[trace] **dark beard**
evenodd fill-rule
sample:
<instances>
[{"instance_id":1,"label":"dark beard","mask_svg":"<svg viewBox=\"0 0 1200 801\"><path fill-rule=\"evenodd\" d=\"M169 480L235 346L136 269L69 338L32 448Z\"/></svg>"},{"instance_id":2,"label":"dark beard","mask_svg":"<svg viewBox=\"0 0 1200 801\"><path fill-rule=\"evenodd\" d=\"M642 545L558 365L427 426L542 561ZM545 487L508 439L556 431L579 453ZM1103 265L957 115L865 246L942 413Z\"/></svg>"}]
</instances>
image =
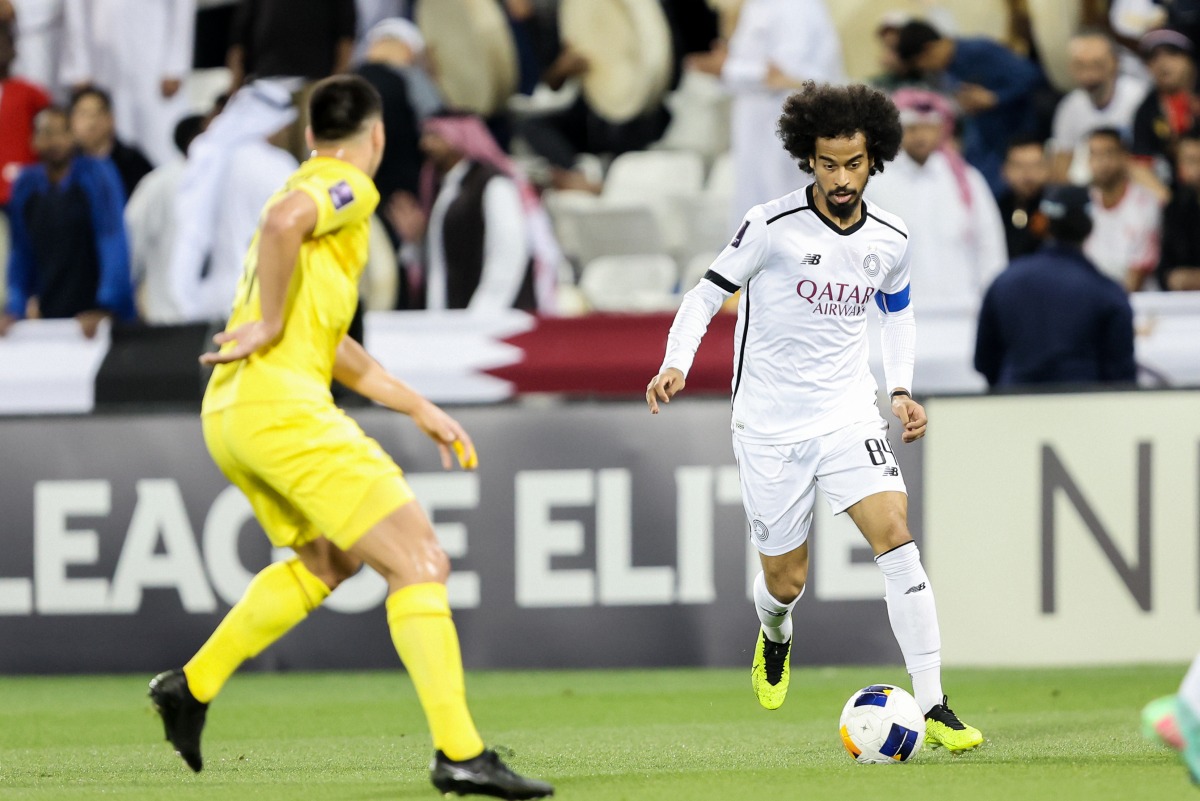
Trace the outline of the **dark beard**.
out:
<instances>
[{"instance_id":1,"label":"dark beard","mask_svg":"<svg viewBox=\"0 0 1200 801\"><path fill-rule=\"evenodd\" d=\"M834 216L843 221L847 220L853 216L857 211L860 205L861 199L861 195L856 193L850 202L842 203L835 201L832 195L825 195L826 204Z\"/></svg>"}]
</instances>

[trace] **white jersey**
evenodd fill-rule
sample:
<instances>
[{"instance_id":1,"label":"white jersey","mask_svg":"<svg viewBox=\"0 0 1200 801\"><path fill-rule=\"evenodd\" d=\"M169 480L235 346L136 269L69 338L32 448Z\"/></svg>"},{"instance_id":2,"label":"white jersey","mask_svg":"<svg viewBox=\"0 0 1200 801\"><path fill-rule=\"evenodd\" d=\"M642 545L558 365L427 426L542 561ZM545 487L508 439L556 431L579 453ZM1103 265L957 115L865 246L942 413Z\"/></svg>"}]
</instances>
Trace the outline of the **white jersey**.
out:
<instances>
[{"instance_id":1,"label":"white jersey","mask_svg":"<svg viewBox=\"0 0 1200 801\"><path fill-rule=\"evenodd\" d=\"M897 355L889 345L886 317L904 318L911 326L909 299L909 250L906 226L898 217L864 202L860 222L844 230L815 209L811 186L750 210L734 237L694 291L688 293L672 328L664 367L676 367L686 374L704 329L696 330L696 309L710 282L726 294L742 289L735 337L732 428L738 437L750 443L796 443L855 423L878 419L877 384L868 366L867 313L875 305L885 313L885 363L905 363L888 369L888 382L908 389L912 372L912 338L905 336Z\"/></svg>"},{"instance_id":2,"label":"white jersey","mask_svg":"<svg viewBox=\"0 0 1200 801\"><path fill-rule=\"evenodd\" d=\"M1161 249L1161 206L1155 194L1142 185L1130 181L1117 204L1111 208L1105 206L1099 189L1092 187L1090 191L1093 229L1083 245L1083 251L1103 273L1124 286L1129 273L1152 273L1159 264Z\"/></svg>"}]
</instances>

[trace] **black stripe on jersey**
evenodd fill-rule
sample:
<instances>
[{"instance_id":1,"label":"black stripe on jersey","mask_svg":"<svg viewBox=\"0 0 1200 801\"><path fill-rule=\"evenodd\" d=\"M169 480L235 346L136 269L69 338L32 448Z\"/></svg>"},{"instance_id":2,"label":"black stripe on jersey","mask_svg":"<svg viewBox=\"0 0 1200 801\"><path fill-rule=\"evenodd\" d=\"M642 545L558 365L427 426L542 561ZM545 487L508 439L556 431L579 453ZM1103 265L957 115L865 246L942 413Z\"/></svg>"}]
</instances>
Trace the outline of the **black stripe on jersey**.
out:
<instances>
[{"instance_id":1,"label":"black stripe on jersey","mask_svg":"<svg viewBox=\"0 0 1200 801\"><path fill-rule=\"evenodd\" d=\"M732 294L737 292L741 287L731 282L723 276L710 269L706 271L702 278L710 281L724 291Z\"/></svg>"},{"instance_id":2,"label":"black stripe on jersey","mask_svg":"<svg viewBox=\"0 0 1200 801\"><path fill-rule=\"evenodd\" d=\"M777 220L781 218L800 211L808 210L810 207L806 205L783 212L772 217L767 220L765 224L769 225Z\"/></svg>"},{"instance_id":3,"label":"black stripe on jersey","mask_svg":"<svg viewBox=\"0 0 1200 801\"><path fill-rule=\"evenodd\" d=\"M873 214L867 213L868 216L880 223L894 230L906 239L908 238L906 233L890 223L878 217Z\"/></svg>"},{"instance_id":4,"label":"black stripe on jersey","mask_svg":"<svg viewBox=\"0 0 1200 801\"><path fill-rule=\"evenodd\" d=\"M745 311L744 324L734 387L731 402L736 398L736 394L738 390L742 376L750 316L750 300L749 289L750 279L748 279L745 288L744 296L745 300Z\"/></svg>"}]
</instances>

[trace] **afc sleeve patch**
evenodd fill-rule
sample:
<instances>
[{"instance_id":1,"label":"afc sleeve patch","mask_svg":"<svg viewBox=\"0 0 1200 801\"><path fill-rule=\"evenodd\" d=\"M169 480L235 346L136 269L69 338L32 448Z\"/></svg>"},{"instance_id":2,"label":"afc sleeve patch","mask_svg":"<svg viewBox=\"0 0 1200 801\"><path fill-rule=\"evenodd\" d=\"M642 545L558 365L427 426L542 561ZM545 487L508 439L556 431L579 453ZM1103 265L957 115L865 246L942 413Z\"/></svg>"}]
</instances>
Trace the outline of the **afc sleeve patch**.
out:
<instances>
[{"instance_id":1,"label":"afc sleeve patch","mask_svg":"<svg viewBox=\"0 0 1200 801\"><path fill-rule=\"evenodd\" d=\"M329 187L328 191L332 204L335 211L340 210L355 200L355 196L351 187L347 181L343 180Z\"/></svg>"},{"instance_id":2,"label":"afc sleeve patch","mask_svg":"<svg viewBox=\"0 0 1200 801\"><path fill-rule=\"evenodd\" d=\"M745 220L740 227L730 245L731 247L735 248L739 247L750 223L750 220Z\"/></svg>"}]
</instances>

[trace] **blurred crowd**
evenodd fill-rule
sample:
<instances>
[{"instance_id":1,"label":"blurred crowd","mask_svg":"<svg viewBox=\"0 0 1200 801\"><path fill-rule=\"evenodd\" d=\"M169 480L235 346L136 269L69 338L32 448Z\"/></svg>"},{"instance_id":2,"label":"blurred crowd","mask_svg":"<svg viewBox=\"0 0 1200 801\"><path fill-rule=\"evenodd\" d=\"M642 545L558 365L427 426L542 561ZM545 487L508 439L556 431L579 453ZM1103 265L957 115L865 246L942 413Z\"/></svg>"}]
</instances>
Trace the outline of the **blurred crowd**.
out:
<instances>
[{"instance_id":1,"label":"blurred crowd","mask_svg":"<svg viewBox=\"0 0 1200 801\"><path fill-rule=\"evenodd\" d=\"M381 196L362 293L364 309L526 309L548 314L671 309L725 244L745 210L807 183L775 138L781 100L807 81L865 80L893 94L904 130L901 154L868 184L866 199L902 216L911 231L913 280L922 305L980 310L993 284L1017 259L1046 257L1060 185L1080 188L1091 222L1075 244L1099 279L1131 292L1200 290L1200 109L1195 41L1200 32L1200 0L988 0L896 0L890 3L787 0L0 0L0 298L0 334L19 319L76 317L89 335L104 317L155 324L221 320L226 312L262 207L305 156L305 96L315 80L353 71L376 86L384 100L387 149L376 180ZM1003 337L992 331L976 359L991 384L1012 380L1012 371L987 370ZM1051 320L1040 339L1089 334L1074 334ZM1050 269L1036 272L1026 292L1054 291L1037 283ZM1003 23L977 32L986 10Z\"/></svg>"}]
</instances>

